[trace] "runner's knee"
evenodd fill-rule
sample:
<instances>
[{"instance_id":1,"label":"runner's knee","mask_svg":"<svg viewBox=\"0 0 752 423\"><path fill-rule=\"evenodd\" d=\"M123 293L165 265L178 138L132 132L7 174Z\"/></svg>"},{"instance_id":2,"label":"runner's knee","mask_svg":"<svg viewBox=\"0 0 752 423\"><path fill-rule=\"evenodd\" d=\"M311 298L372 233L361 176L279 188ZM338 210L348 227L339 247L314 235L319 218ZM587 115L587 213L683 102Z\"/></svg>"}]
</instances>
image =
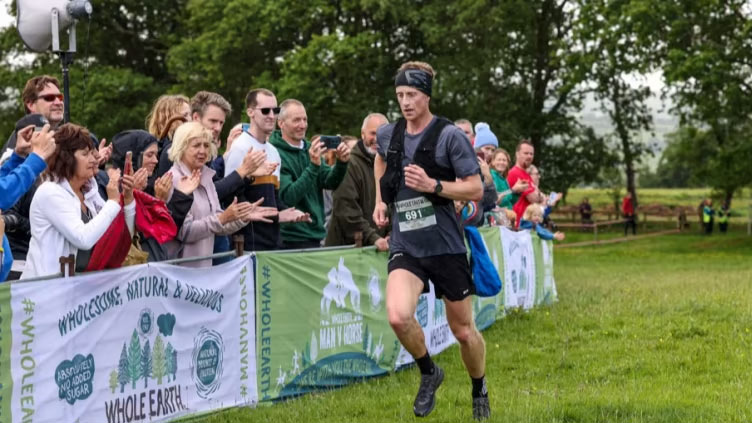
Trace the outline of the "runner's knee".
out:
<instances>
[{"instance_id":1,"label":"runner's knee","mask_svg":"<svg viewBox=\"0 0 752 423\"><path fill-rule=\"evenodd\" d=\"M460 325L452 326L452 330L453 334L457 340L461 344L466 344L470 343L475 339L477 335L477 331L474 326L475 325L471 324L464 324Z\"/></svg>"},{"instance_id":2,"label":"runner's knee","mask_svg":"<svg viewBox=\"0 0 752 423\"><path fill-rule=\"evenodd\" d=\"M407 330L412 322L413 316L412 314L395 306L391 307L387 303L387 315L390 326L397 332L403 332Z\"/></svg>"}]
</instances>

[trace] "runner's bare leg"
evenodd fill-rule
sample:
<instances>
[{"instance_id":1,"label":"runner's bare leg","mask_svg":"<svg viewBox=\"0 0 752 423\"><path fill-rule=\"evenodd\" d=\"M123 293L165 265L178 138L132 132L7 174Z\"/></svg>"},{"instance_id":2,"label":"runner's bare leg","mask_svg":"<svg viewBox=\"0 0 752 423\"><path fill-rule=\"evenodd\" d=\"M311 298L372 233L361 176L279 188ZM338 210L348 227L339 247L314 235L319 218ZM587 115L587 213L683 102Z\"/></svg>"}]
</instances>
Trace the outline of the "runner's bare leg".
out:
<instances>
[{"instance_id":1,"label":"runner's bare leg","mask_svg":"<svg viewBox=\"0 0 752 423\"><path fill-rule=\"evenodd\" d=\"M469 374L473 378L479 378L485 375L485 343L482 336L475 326L472 314L472 296L469 296L459 301L448 301L445 297L444 301L446 306L447 315L447 319L452 332L459 342L461 355L463 361Z\"/></svg>"},{"instance_id":2,"label":"runner's bare leg","mask_svg":"<svg viewBox=\"0 0 752 423\"><path fill-rule=\"evenodd\" d=\"M389 273L386 290L386 307L388 320L398 338L407 351L415 358L423 357L427 352L423 330L414 316L419 298L423 289L423 282L411 272L403 269L396 269Z\"/></svg>"}]
</instances>

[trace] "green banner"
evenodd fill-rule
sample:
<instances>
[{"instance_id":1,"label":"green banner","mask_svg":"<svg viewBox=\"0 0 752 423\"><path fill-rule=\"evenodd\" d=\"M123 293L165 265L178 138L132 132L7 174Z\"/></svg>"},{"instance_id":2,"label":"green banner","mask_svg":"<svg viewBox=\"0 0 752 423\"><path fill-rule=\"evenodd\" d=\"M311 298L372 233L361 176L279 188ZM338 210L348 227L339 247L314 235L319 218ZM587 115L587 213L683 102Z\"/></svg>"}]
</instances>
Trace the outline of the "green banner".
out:
<instances>
[{"instance_id":1,"label":"green banner","mask_svg":"<svg viewBox=\"0 0 752 423\"><path fill-rule=\"evenodd\" d=\"M340 386L361 378L383 374L394 368L400 345L385 316L386 253L378 253L373 249L344 249L340 250L303 253L259 252L256 259L258 391L262 401L298 395L313 390Z\"/></svg>"},{"instance_id":2,"label":"green banner","mask_svg":"<svg viewBox=\"0 0 752 423\"><path fill-rule=\"evenodd\" d=\"M12 316L10 283L0 284L0 422L11 422L11 402L13 390L11 367L11 347L12 343L11 320Z\"/></svg>"}]
</instances>

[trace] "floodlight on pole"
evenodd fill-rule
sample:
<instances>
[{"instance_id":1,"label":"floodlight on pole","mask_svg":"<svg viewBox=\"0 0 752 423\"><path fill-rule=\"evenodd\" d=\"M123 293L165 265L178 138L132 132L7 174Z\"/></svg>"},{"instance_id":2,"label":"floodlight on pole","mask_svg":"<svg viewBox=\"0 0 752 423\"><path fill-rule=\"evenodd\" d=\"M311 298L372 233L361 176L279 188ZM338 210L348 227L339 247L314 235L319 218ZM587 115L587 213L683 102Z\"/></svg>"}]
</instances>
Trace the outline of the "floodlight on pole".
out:
<instances>
[{"instance_id":1,"label":"floodlight on pole","mask_svg":"<svg viewBox=\"0 0 752 423\"><path fill-rule=\"evenodd\" d=\"M32 51L41 52L47 51L51 46L52 52L60 56L62 66L64 98L64 122L70 122L69 77L69 66L73 60L73 55L76 50L76 38L75 25L78 19L90 16L93 10L91 3L86 0L17 0L17 29L21 38L26 46ZM68 50L63 50L60 46L60 31L67 31L69 39Z\"/></svg>"}]
</instances>

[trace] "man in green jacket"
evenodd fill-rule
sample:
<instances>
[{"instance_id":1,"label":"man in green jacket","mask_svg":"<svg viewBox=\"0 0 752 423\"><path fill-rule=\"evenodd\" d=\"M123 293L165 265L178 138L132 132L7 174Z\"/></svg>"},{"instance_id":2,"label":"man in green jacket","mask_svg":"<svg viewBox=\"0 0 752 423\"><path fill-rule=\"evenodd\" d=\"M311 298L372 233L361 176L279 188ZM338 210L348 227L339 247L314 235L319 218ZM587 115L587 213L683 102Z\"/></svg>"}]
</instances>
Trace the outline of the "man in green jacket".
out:
<instances>
[{"instance_id":1,"label":"man in green jacket","mask_svg":"<svg viewBox=\"0 0 752 423\"><path fill-rule=\"evenodd\" d=\"M333 194L333 212L325 242L325 246L349 245L355 242L354 236L355 232L362 232L362 242L364 246L375 245L381 251L387 251L389 247L385 236L386 228L379 229L373 221L373 210L375 206L375 181L373 172L376 149L376 139L377 129L388 122L387 118L379 113L371 113L365 118L361 130L361 138L352 150L350 163L344 180Z\"/></svg>"},{"instance_id":2,"label":"man in green jacket","mask_svg":"<svg viewBox=\"0 0 752 423\"><path fill-rule=\"evenodd\" d=\"M270 143L277 148L281 159L280 192L280 200L289 207L294 207L303 212L309 213L312 221L308 223L300 223L293 225L281 224L281 233L285 249L318 248L326 235L323 196L323 189L335 190L345 177L351 152L345 143L340 143L336 150L337 163L331 168L321 159L327 148L317 137L310 142L305 139L307 127L307 116L304 105L299 100L289 99L282 102L278 119L279 130L272 133Z\"/></svg>"}]
</instances>

